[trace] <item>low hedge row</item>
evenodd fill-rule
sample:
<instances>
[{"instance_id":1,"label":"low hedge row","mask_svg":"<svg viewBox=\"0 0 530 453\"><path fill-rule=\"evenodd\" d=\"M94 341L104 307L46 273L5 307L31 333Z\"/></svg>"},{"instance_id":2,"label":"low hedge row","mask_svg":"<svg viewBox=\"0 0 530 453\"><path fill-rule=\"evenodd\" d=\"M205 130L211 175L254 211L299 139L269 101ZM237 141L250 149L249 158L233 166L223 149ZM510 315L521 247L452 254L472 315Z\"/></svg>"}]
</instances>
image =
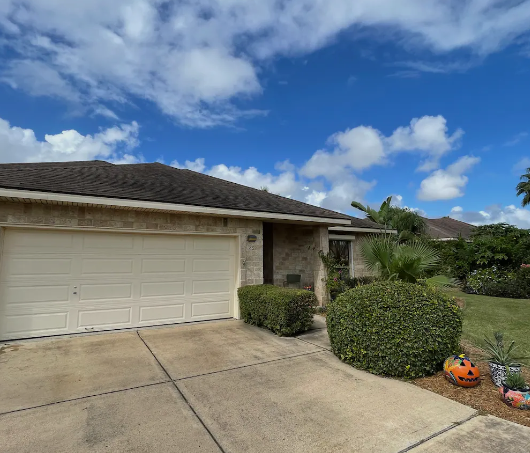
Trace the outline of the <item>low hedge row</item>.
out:
<instances>
[{"instance_id":1,"label":"low hedge row","mask_svg":"<svg viewBox=\"0 0 530 453\"><path fill-rule=\"evenodd\" d=\"M317 304L317 300L314 293L310 291L278 287L270 285L250 285L238 289L241 316L244 321L250 324L266 328L281 336L287 336L294 335L307 330L312 326L314 310Z\"/></svg>"},{"instance_id":2,"label":"low hedge row","mask_svg":"<svg viewBox=\"0 0 530 453\"><path fill-rule=\"evenodd\" d=\"M496 297L517 298L522 299L530 297L530 268L526 267L528 265L524 265L516 271L508 271L493 267L474 271L467 276L464 291L471 294L476 294Z\"/></svg>"},{"instance_id":3,"label":"low hedge row","mask_svg":"<svg viewBox=\"0 0 530 453\"><path fill-rule=\"evenodd\" d=\"M411 378L432 374L441 368L443 361L449 356L457 352L462 328L462 321L460 311L453 299L434 288L415 284L396 281L386 281L358 287L342 294L327 306L327 326L333 352L342 360L358 368L364 369L376 374Z\"/></svg>"}]
</instances>

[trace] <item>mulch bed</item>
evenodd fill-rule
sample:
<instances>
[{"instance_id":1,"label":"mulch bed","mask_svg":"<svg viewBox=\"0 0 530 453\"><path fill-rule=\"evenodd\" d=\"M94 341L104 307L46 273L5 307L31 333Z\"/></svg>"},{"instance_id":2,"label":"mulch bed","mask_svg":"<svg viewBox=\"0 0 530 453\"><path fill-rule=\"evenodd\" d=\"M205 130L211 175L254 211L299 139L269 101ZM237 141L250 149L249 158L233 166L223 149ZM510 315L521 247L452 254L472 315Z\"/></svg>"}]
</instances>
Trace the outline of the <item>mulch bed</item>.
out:
<instances>
[{"instance_id":1,"label":"mulch bed","mask_svg":"<svg viewBox=\"0 0 530 453\"><path fill-rule=\"evenodd\" d=\"M465 388L456 386L448 382L444 377L442 371L435 375L414 380L413 384L469 406L484 413L490 414L516 423L530 427L530 410L523 410L512 408L502 402L498 389L491 380L487 361L484 361L484 351L466 342L462 344L463 349L467 356L469 356L479 368L481 375L481 382L477 387L471 388ZM523 373L528 383L530 380L530 373L527 368L523 368Z\"/></svg>"}]
</instances>

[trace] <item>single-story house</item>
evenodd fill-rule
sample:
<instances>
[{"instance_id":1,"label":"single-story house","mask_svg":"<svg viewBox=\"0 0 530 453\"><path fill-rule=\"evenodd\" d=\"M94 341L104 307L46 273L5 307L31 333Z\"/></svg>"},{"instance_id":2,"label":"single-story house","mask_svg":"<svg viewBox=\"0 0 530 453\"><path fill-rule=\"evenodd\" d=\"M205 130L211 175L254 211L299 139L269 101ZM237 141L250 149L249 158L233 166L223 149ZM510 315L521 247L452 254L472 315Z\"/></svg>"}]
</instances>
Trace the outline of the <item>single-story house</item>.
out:
<instances>
[{"instance_id":1,"label":"single-story house","mask_svg":"<svg viewBox=\"0 0 530 453\"><path fill-rule=\"evenodd\" d=\"M177 169L157 163L121 165L93 160L89 162L0 164L0 340L238 317L237 287L245 285L267 283L283 286L288 274L301 275L301 286L312 285L320 302L326 303L327 293L322 280L326 272L318 255L319 250L327 252L331 241L341 241L348 246L352 274L358 272L354 237L381 230L370 222L188 170Z\"/></svg>"},{"instance_id":2,"label":"single-story house","mask_svg":"<svg viewBox=\"0 0 530 453\"><path fill-rule=\"evenodd\" d=\"M427 235L434 239L443 241L454 240L461 238L465 240L470 240L470 238L475 226L446 216L441 218L434 219L424 218L427 228Z\"/></svg>"}]
</instances>

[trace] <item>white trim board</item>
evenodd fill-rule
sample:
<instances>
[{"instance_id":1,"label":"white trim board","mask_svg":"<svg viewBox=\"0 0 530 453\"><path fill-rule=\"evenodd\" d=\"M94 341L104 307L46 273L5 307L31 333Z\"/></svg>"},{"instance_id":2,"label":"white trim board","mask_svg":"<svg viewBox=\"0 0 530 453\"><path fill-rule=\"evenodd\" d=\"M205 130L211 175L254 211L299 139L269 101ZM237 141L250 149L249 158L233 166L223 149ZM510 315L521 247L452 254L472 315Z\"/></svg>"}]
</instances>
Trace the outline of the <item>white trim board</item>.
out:
<instances>
[{"instance_id":1,"label":"white trim board","mask_svg":"<svg viewBox=\"0 0 530 453\"><path fill-rule=\"evenodd\" d=\"M329 234L329 240L339 240L350 241L355 240L355 236L353 235L345 235L333 234Z\"/></svg>"},{"instance_id":2,"label":"white trim board","mask_svg":"<svg viewBox=\"0 0 530 453\"><path fill-rule=\"evenodd\" d=\"M60 203L80 205L93 205L111 208L121 208L137 210L148 210L197 214L202 214L232 217L281 220L307 223L341 225L349 225L350 221L346 219L323 218L317 217L289 214L274 213L209 207L136 200L87 196L32 191L12 189L0 189L0 198L15 199L15 201L28 202L36 201L53 204Z\"/></svg>"},{"instance_id":3,"label":"white trim board","mask_svg":"<svg viewBox=\"0 0 530 453\"><path fill-rule=\"evenodd\" d=\"M363 228L347 226L333 226L328 228L330 233L335 232L350 232L373 233L377 233L384 234L386 229L382 228L380 229L374 228ZM397 234L397 230L387 229L385 233L393 234Z\"/></svg>"}]
</instances>

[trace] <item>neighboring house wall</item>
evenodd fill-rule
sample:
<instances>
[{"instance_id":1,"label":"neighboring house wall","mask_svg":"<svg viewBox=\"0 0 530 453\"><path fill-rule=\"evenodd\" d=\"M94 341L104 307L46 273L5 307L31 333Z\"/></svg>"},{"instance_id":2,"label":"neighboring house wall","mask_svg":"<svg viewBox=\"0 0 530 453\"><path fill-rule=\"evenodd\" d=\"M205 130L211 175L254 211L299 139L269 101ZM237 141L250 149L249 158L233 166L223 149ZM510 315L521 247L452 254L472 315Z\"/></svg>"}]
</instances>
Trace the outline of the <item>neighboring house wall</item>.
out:
<instances>
[{"instance_id":1,"label":"neighboring house wall","mask_svg":"<svg viewBox=\"0 0 530 453\"><path fill-rule=\"evenodd\" d=\"M262 224L260 220L230 218L197 215L175 214L156 212L125 210L106 208L69 206L7 202L0 202L0 226L23 225L106 229L146 231L173 231L181 233L209 233L240 234L241 286L263 283L263 255ZM257 242L247 242L247 235L257 235Z\"/></svg>"},{"instance_id":2,"label":"neighboring house wall","mask_svg":"<svg viewBox=\"0 0 530 453\"><path fill-rule=\"evenodd\" d=\"M301 274L301 286L314 285L315 293L320 303L324 305L327 301L327 294L322 280L325 276L325 270L318 253L321 250L327 253L329 246L328 232L327 227L315 226L307 226L277 223L273 225L273 245L274 285L282 286L287 274Z\"/></svg>"}]
</instances>

